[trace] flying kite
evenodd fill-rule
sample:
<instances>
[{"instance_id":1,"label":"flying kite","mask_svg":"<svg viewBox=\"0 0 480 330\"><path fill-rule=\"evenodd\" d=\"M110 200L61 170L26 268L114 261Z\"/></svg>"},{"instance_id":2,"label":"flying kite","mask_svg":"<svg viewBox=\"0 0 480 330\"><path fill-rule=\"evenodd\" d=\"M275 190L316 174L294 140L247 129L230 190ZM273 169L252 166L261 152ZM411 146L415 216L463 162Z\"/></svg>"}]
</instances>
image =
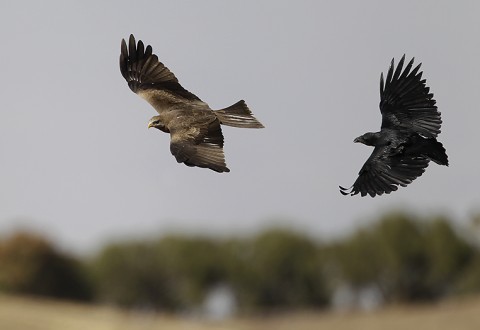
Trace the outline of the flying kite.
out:
<instances>
[{"instance_id":1,"label":"flying kite","mask_svg":"<svg viewBox=\"0 0 480 330\"><path fill-rule=\"evenodd\" d=\"M149 120L148 127L153 127L171 135L170 150L178 162L191 166L211 169L218 172L228 172L223 151L224 140L221 125L243 128L260 128L264 127L253 115L243 100L221 110L213 110L197 96L183 88L175 76L152 52L152 48L149 44L146 48L140 39L137 45L134 36L130 35L128 46L123 38L121 43L120 70L130 89L151 104L158 114Z\"/></svg>"}]
</instances>

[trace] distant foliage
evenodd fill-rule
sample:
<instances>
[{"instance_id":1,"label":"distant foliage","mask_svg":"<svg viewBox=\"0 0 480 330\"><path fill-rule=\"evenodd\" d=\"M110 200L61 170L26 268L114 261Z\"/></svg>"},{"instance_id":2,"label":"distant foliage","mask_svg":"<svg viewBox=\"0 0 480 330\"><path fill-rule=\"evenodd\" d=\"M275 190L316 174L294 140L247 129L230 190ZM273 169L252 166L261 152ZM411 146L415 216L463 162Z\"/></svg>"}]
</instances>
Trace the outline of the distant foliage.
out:
<instances>
[{"instance_id":1,"label":"distant foliage","mask_svg":"<svg viewBox=\"0 0 480 330\"><path fill-rule=\"evenodd\" d=\"M57 251L45 240L41 237L26 233L18 233L0 242L0 290L13 293L18 293L79 300L91 300L93 296L92 288L85 271L81 264L75 259Z\"/></svg>"},{"instance_id":2,"label":"distant foliage","mask_svg":"<svg viewBox=\"0 0 480 330\"><path fill-rule=\"evenodd\" d=\"M148 245L139 243L125 243L123 244L117 244L106 247L95 260L92 265L92 273L96 283L97 295L100 301L127 307L139 307L160 306L166 309L172 309L177 306L175 295L171 293L168 276L168 270L162 266L156 253Z\"/></svg>"},{"instance_id":3,"label":"distant foliage","mask_svg":"<svg viewBox=\"0 0 480 330\"><path fill-rule=\"evenodd\" d=\"M448 294L453 288L453 283L458 280L471 261L474 253L474 248L455 232L447 220L442 218L426 221L422 221L404 214L391 214L384 217L370 228L359 230L350 237L331 246L330 254L331 262L336 265L337 275L352 286L359 288L373 285L380 289L386 301L401 301L405 302L423 300L433 300Z\"/></svg>"},{"instance_id":4,"label":"distant foliage","mask_svg":"<svg viewBox=\"0 0 480 330\"><path fill-rule=\"evenodd\" d=\"M122 306L169 310L187 309L199 304L204 297L209 287L222 280L225 275L221 258L221 250L214 241L202 238L196 238L169 236L157 241L153 241L138 243L116 244L106 247L94 261L92 267L98 290L99 298L103 301L114 303Z\"/></svg>"},{"instance_id":5,"label":"distant foliage","mask_svg":"<svg viewBox=\"0 0 480 330\"><path fill-rule=\"evenodd\" d=\"M463 272L460 274L459 279L455 282L453 287L454 293L459 294L480 294L480 252L477 251L474 257Z\"/></svg>"},{"instance_id":6,"label":"distant foliage","mask_svg":"<svg viewBox=\"0 0 480 330\"><path fill-rule=\"evenodd\" d=\"M157 309L177 310L194 308L202 303L210 289L220 284L226 284L233 288L240 308L247 310L317 306L325 305L328 299L323 283L318 248L312 241L298 234L287 231L272 230L264 233L253 239L231 240L214 240L205 238L169 236L157 241L112 245L103 250L93 264L99 296L102 300L129 307L136 306L146 306Z\"/></svg>"},{"instance_id":7,"label":"distant foliage","mask_svg":"<svg viewBox=\"0 0 480 330\"><path fill-rule=\"evenodd\" d=\"M70 299L94 300L129 308L197 312L213 289L226 288L232 293L238 312L253 313L303 308L321 308L329 305L335 292L351 295L348 301L361 302L361 295L369 292L381 297L379 301L388 303L403 302L432 301L456 294L480 293L480 219L467 232L459 233L447 218L420 218L404 213L391 213L383 216L369 226L358 230L346 237L322 244L304 234L285 229L270 229L251 237L215 239L207 237L172 235L150 240L119 242L106 246L91 260L84 262L59 252L43 238L28 233L20 233L0 241L0 291L31 294Z\"/></svg>"},{"instance_id":8,"label":"distant foliage","mask_svg":"<svg viewBox=\"0 0 480 330\"><path fill-rule=\"evenodd\" d=\"M464 275L475 262L476 249L455 231L446 218L438 218L430 221L425 225L425 236L426 244L425 248L427 255L429 266L428 272L426 278L426 283L432 292L435 298L444 296L456 292L456 284Z\"/></svg>"},{"instance_id":9,"label":"distant foliage","mask_svg":"<svg viewBox=\"0 0 480 330\"><path fill-rule=\"evenodd\" d=\"M328 295L323 276L323 269L318 247L315 242L301 234L285 230L268 230L251 239L232 241L227 244L225 249L229 254L230 263L228 280L233 286L239 300L240 307L245 310L265 310L308 307L317 307L326 305L328 301Z\"/></svg>"}]
</instances>

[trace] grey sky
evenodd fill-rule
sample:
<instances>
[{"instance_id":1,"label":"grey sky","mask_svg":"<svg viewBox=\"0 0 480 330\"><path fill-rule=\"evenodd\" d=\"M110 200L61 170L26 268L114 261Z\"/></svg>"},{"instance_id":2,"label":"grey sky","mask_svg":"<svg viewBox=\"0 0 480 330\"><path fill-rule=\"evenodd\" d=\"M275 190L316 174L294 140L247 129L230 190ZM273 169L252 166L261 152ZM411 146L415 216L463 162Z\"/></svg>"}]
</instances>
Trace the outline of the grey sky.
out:
<instances>
[{"instance_id":1,"label":"grey sky","mask_svg":"<svg viewBox=\"0 0 480 330\"><path fill-rule=\"evenodd\" d=\"M324 237L350 230L383 210L408 208L422 212L445 212L460 220L478 209L480 118L477 100L480 88L480 1L191 1L14 1L0 3L1 70L0 103L0 231L28 228L43 232L67 249L83 251L99 246L108 238L133 234L162 233L173 229L212 233L235 233L256 230L278 222ZM379 129L381 117L378 109L380 72L386 72L392 57L398 59L404 54L423 63L424 76L434 94L444 122L439 140L445 145L451 164L449 168L431 164L422 178L390 195L376 198L344 197L338 191L338 185L350 186L372 149L352 142L357 135ZM185 87L215 108L225 107L243 99L266 128L262 130L224 128L226 161L232 172L225 174L178 164L169 151L169 136L147 128L148 119L156 113L148 104L129 90L118 69L120 41L131 33L148 44Z\"/></svg>"}]
</instances>

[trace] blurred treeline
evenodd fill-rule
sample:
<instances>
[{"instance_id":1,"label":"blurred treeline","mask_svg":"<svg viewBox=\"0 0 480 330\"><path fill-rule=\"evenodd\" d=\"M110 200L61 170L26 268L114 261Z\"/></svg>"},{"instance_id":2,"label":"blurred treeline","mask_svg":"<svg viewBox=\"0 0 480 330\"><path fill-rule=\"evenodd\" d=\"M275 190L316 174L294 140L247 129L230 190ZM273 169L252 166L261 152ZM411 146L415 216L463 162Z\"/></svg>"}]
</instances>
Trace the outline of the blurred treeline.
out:
<instances>
[{"instance_id":1,"label":"blurred treeline","mask_svg":"<svg viewBox=\"0 0 480 330\"><path fill-rule=\"evenodd\" d=\"M186 311L198 309L213 288L220 286L229 288L240 312L267 312L273 310L328 307L335 300L341 288L348 288L352 294L370 288L380 295L382 303L433 301L454 295L480 292L480 246L476 242L478 232L473 218L468 228L456 228L448 218L439 217L427 219L408 214L392 213L380 218L370 226L356 230L351 235L327 242L323 242L301 233L285 229L267 230L253 237L233 238L214 238L194 236L171 235L155 239L119 242L107 246L92 258L78 258L60 251L42 237L27 233L17 233L0 241L0 290L5 292L37 295L95 302L109 303L125 307L144 308L172 311Z\"/></svg>"}]
</instances>

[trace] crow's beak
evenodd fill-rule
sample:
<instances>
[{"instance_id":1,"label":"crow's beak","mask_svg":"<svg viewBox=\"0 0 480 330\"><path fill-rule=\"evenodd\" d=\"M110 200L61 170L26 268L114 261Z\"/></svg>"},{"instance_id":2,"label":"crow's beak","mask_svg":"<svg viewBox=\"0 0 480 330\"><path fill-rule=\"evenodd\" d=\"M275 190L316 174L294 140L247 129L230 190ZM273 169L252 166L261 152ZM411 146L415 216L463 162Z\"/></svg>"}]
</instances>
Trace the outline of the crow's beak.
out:
<instances>
[{"instance_id":1,"label":"crow's beak","mask_svg":"<svg viewBox=\"0 0 480 330\"><path fill-rule=\"evenodd\" d=\"M352 141L355 143L360 143L360 141L361 143L360 138L356 138Z\"/></svg>"}]
</instances>

